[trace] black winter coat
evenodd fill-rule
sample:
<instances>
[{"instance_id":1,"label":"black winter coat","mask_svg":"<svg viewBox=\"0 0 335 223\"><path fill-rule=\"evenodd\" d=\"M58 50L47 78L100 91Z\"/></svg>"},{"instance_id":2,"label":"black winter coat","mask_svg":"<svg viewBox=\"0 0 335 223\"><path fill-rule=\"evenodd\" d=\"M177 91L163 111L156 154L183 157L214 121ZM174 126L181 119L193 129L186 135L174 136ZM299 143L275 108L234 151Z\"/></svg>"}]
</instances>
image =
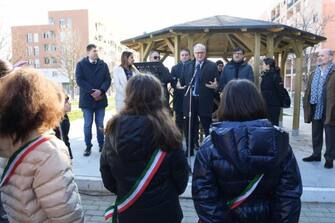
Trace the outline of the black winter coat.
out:
<instances>
[{"instance_id":1,"label":"black winter coat","mask_svg":"<svg viewBox=\"0 0 335 223\"><path fill-rule=\"evenodd\" d=\"M100 163L100 169L104 185L110 191L116 194L119 198L123 198L129 192L144 169L156 148L151 141L153 136L151 124L146 117L140 116L121 116L117 122L117 126L112 134L106 136L106 141L102 153ZM119 215L119 223L132 223L137 222L142 223L180 223L183 217L178 195L182 194L186 188L188 180L188 166L186 158L182 149L171 149L163 161L158 171L147 188L138 200L127 210Z\"/></svg>"},{"instance_id":2,"label":"black winter coat","mask_svg":"<svg viewBox=\"0 0 335 223\"><path fill-rule=\"evenodd\" d=\"M266 72L262 76L260 87L262 95L268 107L280 107L282 106L281 97L281 90L283 87L282 79L279 72L273 69L270 70Z\"/></svg>"},{"instance_id":3,"label":"black winter coat","mask_svg":"<svg viewBox=\"0 0 335 223\"><path fill-rule=\"evenodd\" d=\"M226 64L220 77L219 84L219 91L223 91L224 87L226 86L229 81L236 79L246 79L252 81L250 82L254 82L254 75L252 67L246 62L244 60L238 67L238 71L236 70L237 68L236 64L232 59L230 62Z\"/></svg>"},{"instance_id":4,"label":"black winter coat","mask_svg":"<svg viewBox=\"0 0 335 223\"><path fill-rule=\"evenodd\" d=\"M186 91L185 89L177 89L176 87L178 80L180 81L185 72L186 64L191 62L188 61L183 64L184 63L180 62L174 66L173 66L171 70L171 74L173 78L172 87L174 88L173 99L173 108L175 112L179 113L183 113L183 103L184 95Z\"/></svg>"},{"instance_id":5,"label":"black winter coat","mask_svg":"<svg viewBox=\"0 0 335 223\"><path fill-rule=\"evenodd\" d=\"M269 121L265 120L256 120L247 122L224 122L213 125L213 130L210 137L207 137L196 157L194 169L192 188L192 193L197 213L203 223L297 223L299 220L301 205L300 197L302 193L302 184L299 169L295 158L291 148L288 142L288 134L279 129L273 127ZM226 202L238 197L255 176L263 173L264 176L258 185L256 189L247 200L234 210L229 210Z\"/></svg>"},{"instance_id":6,"label":"black winter coat","mask_svg":"<svg viewBox=\"0 0 335 223\"><path fill-rule=\"evenodd\" d=\"M76 72L76 81L79 88L80 93L79 102L79 108L98 109L105 108L108 104L107 99L106 92L109 88L111 83L111 79L109 70L107 64L102 60L98 59L95 71L91 71L90 64L89 60L86 56L77 64L75 74ZM93 89L98 89L102 91L103 98L101 100L95 101L91 94Z\"/></svg>"}]
</instances>

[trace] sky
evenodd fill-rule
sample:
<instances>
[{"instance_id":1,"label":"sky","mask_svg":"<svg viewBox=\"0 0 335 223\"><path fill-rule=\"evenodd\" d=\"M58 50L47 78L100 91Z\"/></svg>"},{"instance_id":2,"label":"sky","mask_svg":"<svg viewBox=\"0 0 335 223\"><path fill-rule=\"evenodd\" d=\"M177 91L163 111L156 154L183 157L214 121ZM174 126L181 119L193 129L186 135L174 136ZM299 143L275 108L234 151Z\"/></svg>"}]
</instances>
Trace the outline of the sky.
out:
<instances>
[{"instance_id":1,"label":"sky","mask_svg":"<svg viewBox=\"0 0 335 223\"><path fill-rule=\"evenodd\" d=\"M148 32L153 31L177 24L208 17L216 15L227 15L248 18L258 18L279 0L207 0L203 1L175 0L168 0L164 1L160 0L86 0L31 0L27 1L21 0L0 0L0 27L5 27L8 31L10 26L45 24L48 22L47 14L48 10L88 9L94 13L102 16L110 22L111 29L115 32L115 38L119 40L126 39Z\"/></svg>"}]
</instances>

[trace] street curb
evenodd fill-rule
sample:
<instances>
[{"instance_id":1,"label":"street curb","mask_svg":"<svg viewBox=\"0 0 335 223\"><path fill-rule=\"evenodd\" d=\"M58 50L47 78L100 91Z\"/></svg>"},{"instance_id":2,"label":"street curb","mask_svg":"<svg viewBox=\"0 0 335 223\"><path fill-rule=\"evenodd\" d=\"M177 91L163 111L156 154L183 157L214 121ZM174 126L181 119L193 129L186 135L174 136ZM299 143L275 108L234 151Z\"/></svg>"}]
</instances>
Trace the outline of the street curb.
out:
<instances>
[{"instance_id":1,"label":"street curb","mask_svg":"<svg viewBox=\"0 0 335 223\"><path fill-rule=\"evenodd\" d=\"M302 202L308 202L329 203L335 203L335 188L315 187L304 187L303 190L303 194L301 198ZM79 189L79 191L95 193L104 194L110 194L110 193L103 185L102 181L100 177L80 176L76 176L75 179ZM185 191L179 198L192 199L191 192L191 183L189 182L187 187Z\"/></svg>"}]
</instances>

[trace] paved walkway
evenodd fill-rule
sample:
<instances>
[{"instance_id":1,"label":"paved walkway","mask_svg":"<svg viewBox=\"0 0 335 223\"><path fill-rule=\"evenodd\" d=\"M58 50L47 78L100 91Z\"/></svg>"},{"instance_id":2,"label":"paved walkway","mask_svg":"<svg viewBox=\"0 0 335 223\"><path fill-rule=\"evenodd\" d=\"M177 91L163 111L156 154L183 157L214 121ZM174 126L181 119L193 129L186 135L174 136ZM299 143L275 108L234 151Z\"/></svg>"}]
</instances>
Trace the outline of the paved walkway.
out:
<instances>
[{"instance_id":1,"label":"paved walkway","mask_svg":"<svg viewBox=\"0 0 335 223\"><path fill-rule=\"evenodd\" d=\"M335 204L331 203L303 203L300 218L300 223L335 223ZM91 223L101 223L105 222L103 216L104 211L114 200L114 196L90 196L83 194L81 195L83 206L85 210L86 222ZM192 199L182 199L180 200L184 216L182 223L196 223L198 219L194 207Z\"/></svg>"},{"instance_id":2,"label":"paved walkway","mask_svg":"<svg viewBox=\"0 0 335 223\"><path fill-rule=\"evenodd\" d=\"M284 129L290 133L290 142L298 162L302 177L304 189L303 200L306 201L331 202L335 202L335 169L324 169L324 160L321 162L308 163L302 162L302 158L311 154L312 149L311 136L311 125L303 123L302 118L300 121L300 129L299 136L292 136L292 109L285 109L284 113L287 114L284 116L283 125ZM83 133L83 120L78 120L71 123L70 138L74 156L73 167L77 179L84 179L89 178L95 181L100 181L99 162L100 154L98 150L98 146L96 139L93 140L93 149L90 157L85 157L82 155L85 148ZM189 187L183 197L190 197L190 182ZM106 112L106 121L112 116L112 112ZM93 136L95 137L95 131L93 131Z\"/></svg>"}]
</instances>

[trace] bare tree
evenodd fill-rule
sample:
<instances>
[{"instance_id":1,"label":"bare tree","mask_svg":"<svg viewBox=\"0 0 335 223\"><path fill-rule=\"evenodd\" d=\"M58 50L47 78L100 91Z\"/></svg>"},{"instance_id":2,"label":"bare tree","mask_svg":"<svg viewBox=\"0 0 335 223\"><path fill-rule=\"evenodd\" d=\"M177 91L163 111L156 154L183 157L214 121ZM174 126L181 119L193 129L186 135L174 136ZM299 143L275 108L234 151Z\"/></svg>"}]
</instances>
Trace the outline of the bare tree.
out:
<instances>
[{"instance_id":1,"label":"bare tree","mask_svg":"<svg viewBox=\"0 0 335 223\"><path fill-rule=\"evenodd\" d=\"M10 40L10 36L9 31L8 32L2 24L0 24L0 58L7 60L10 60L11 58Z\"/></svg>"},{"instance_id":2,"label":"bare tree","mask_svg":"<svg viewBox=\"0 0 335 223\"><path fill-rule=\"evenodd\" d=\"M319 16L316 12L313 7L312 8L303 10L298 13L296 19L295 17L295 22L294 26L304 31L310 32L321 36L325 34L324 30L327 25L328 24L335 19L334 15L326 15L321 18ZM303 53L304 55L304 63L307 66L303 68L308 77L309 74L310 76L312 66L315 65L316 59L316 52L320 45L319 44L312 47L305 48Z\"/></svg>"},{"instance_id":3,"label":"bare tree","mask_svg":"<svg viewBox=\"0 0 335 223\"><path fill-rule=\"evenodd\" d=\"M75 70L77 62L85 55L85 51L84 48L85 44L81 37L79 31L71 29L64 29L63 28L60 42L60 49L58 57L59 59L58 60L60 64L60 71L68 76L70 82L71 92L71 98L74 98L75 88L76 90Z\"/></svg>"}]
</instances>

